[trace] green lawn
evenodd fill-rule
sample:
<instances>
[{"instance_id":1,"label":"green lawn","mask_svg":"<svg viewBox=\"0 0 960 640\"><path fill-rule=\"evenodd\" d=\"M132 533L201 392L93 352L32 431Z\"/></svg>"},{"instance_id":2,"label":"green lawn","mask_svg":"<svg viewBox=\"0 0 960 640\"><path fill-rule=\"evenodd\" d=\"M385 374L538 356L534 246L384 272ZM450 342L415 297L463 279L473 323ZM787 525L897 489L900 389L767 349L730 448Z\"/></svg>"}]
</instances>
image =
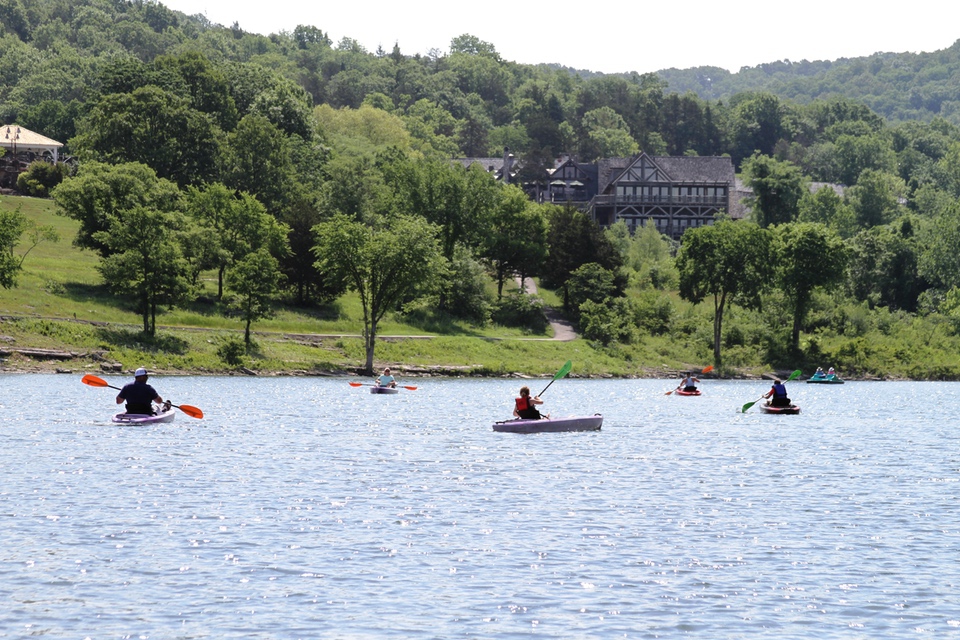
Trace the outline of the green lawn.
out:
<instances>
[{"instance_id":1,"label":"green lawn","mask_svg":"<svg viewBox=\"0 0 960 640\"><path fill-rule=\"evenodd\" d=\"M61 237L58 243L43 242L28 253L16 288L0 290L0 315L10 318L0 324L0 334L8 344L24 347L59 349L97 355L73 363L89 368L99 367L99 357L131 368L147 362L156 370L222 372L230 369L216 352L225 340L238 337L243 328L241 321L221 315L215 302L195 303L163 312L157 316L158 336L151 338L140 334L141 316L105 288L97 271L98 255L72 245L79 223L57 214L52 200L20 197L0 196L0 207L21 209L36 224L54 226ZM432 339L384 339L377 342L377 362L412 367L433 367L451 372L462 371L491 374L521 373L552 376L567 359L575 361L573 375L602 374L628 375L640 372L637 365L616 355L596 351L580 339L569 343L550 342L550 332L534 337L518 329L495 326L477 327L462 323L420 321L417 325L396 314L388 314L377 331L380 336L437 336ZM243 363L256 370L280 372L355 369L365 361L360 335L362 328L362 310L357 295L349 293L331 305L320 308L278 307L275 317L254 324L255 347ZM7 359L7 368L52 367L55 363L34 363L15 355ZM212 300L216 285L214 274L203 275ZM552 292L540 291L553 305L559 302ZM517 288L509 281L506 290ZM23 242L16 251L24 252Z\"/></svg>"}]
</instances>

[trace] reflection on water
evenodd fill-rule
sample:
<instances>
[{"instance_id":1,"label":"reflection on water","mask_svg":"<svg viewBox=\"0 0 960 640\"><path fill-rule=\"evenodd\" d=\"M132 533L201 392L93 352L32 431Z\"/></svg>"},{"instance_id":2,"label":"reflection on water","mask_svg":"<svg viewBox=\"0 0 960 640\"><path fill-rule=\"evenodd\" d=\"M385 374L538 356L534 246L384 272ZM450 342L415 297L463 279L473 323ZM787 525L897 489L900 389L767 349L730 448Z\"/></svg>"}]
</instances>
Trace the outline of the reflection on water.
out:
<instances>
[{"instance_id":1,"label":"reflection on water","mask_svg":"<svg viewBox=\"0 0 960 640\"><path fill-rule=\"evenodd\" d=\"M830 387L790 383L790 394L804 410L798 417L736 412L768 389L764 382L705 382L702 397L664 396L676 381L559 381L543 396L552 415L605 414L600 432L527 435L494 433L492 422L508 417L520 380L416 380L419 390L380 397L331 379L151 378L163 396L204 409L202 422L180 414L174 423L132 428L109 424L115 391L82 386L78 376L8 375L0 377L0 467L4 478L0 492L0 635L7 637L529 637L680 637L873 638L957 634L960 524L955 495L960 461L954 425L960 383L853 383Z\"/></svg>"}]
</instances>

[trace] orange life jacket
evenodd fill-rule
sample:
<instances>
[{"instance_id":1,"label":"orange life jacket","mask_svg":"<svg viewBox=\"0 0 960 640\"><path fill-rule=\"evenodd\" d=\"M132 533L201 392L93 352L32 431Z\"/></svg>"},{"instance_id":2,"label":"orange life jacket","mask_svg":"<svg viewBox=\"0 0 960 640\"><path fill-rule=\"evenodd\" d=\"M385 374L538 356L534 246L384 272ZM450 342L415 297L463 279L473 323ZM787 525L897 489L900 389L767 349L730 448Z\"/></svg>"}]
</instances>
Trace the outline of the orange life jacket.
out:
<instances>
[{"instance_id":1,"label":"orange life jacket","mask_svg":"<svg viewBox=\"0 0 960 640\"><path fill-rule=\"evenodd\" d=\"M532 404L529 397L520 396L522 397L516 398L516 409L518 412L534 408Z\"/></svg>"}]
</instances>

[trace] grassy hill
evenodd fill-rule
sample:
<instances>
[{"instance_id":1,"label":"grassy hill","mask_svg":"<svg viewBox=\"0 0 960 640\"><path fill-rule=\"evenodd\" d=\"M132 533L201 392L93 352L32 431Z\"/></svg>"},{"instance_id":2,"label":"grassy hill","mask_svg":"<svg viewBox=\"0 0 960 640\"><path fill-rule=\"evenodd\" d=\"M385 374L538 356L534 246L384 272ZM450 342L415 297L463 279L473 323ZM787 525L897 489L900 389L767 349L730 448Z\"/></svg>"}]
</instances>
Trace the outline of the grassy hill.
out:
<instances>
[{"instance_id":1,"label":"grassy hill","mask_svg":"<svg viewBox=\"0 0 960 640\"><path fill-rule=\"evenodd\" d=\"M118 364L126 371L144 365L158 371L216 373L236 371L216 353L226 341L243 337L241 321L221 315L215 303L209 302L166 311L158 317L158 333L153 339L140 333L141 319L132 306L108 292L97 271L98 256L71 245L79 224L56 213L53 201L33 198L0 196L0 208L18 208L36 224L54 226L62 239L56 243L42 242L27 255L17 288L0 290L0 357L2 370L98 370ZM687 352L696 367L700 361L697 348L667 348L666 342L654 341L644 347L644 358L596 350L583 340L553 342L549 333L532 337L516 329L494 326L480 327L448 323L433 327L413 325L390 313L380 327L383 338L377 346L377 364L391 364L409 373L442 372L451 373L552 375L568 359L575 361L573 375L655 375L688 367L681 357ZM266 373L313 373L353 371L363 365L362 312L356 296L350 293L328 307L304 309L280 305L274 318L254 324L256 347L243 362L244 368ZM25 356L16 350L43 349L77 353L78 357L66 360L49 357ZM211 273L208 283L212 300L215 284ZM552 292L543 292L549 301L557 302Z\"/></svg>"}]
</instances>

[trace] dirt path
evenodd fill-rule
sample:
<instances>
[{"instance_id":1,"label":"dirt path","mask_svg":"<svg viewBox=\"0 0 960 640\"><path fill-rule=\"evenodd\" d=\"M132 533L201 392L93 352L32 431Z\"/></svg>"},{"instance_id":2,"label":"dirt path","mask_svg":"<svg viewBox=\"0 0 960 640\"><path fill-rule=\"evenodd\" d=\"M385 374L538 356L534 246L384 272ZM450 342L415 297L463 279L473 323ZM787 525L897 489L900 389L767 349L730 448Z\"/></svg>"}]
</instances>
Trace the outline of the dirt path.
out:
<instances>
[{"instance_id":1,"label":"dirt path","mask_svg":"<svg viewBox=\"0 0 960 640\"><path fill-rule=\"evenodd\" d=\"M578 337L572 324L563 317L558 311L551 307L544 307L545 314L554 332L554 336L551 340L560 341L570 341L574 340ZM538 291L536 284L532 278L526 278L523 283L517 277L517 284L525 290L528 294L535 295Z\"/></svg>"}]
</instances>

